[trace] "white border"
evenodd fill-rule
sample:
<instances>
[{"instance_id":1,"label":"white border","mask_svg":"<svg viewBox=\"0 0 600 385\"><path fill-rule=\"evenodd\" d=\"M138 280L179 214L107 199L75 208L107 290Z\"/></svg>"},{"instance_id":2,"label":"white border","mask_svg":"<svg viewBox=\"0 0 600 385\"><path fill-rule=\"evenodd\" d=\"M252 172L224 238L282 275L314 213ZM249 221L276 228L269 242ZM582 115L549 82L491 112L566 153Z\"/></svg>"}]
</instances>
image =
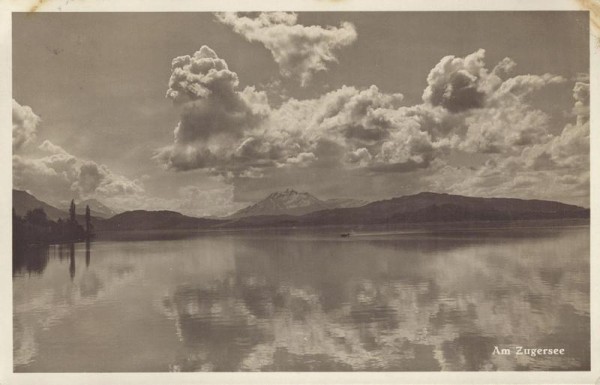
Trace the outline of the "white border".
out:
<instances>
[{"instance_id":1,"label":"white border","mask_svg":"<svg viewBox=\"0 0 600 385\"><path fill-rule=\"evenodd\" d=\"M11 234L12 178L11 167L12 136L10 132L12 83L11 54L11 12L28 11L37 4L36 12L127 12L248 11L286 10L305 11L427 11L566 10L584 10L585 3L596 2L596 10L600 9L600 0L571 1L567 0L496 0L492 1L476 0L311 0L234 0L54 0L4 0L0 5L0 115L3 121L0 142L0 180L2 184L0 193L0 245L2 251L0 258L0 342L0 384L109 384L116 383L149 384L245 383L254 384L320 384L329 383L352 384L390 384L409 383L413 384L436 383L468 384L491 383L600 384L600 332L596 326L600 326L600 289L598 285L600 238L591 236L591 360L592 370L588 372L375 372L300 373L288 372L264 373L125 373L29 374L12 372L12 317ZM594 210L600 205L597 165L600 158L597 153L600 136L594 131L599 128L598 108L592 108L590 148L591 154L591 235L598 234L600 224ZM600 106L599 76L600 72L600 31L590 26L590 50L591 106ZM598 19L600 15L591 13L589 17Z\"/></svg>"}]
</instances>

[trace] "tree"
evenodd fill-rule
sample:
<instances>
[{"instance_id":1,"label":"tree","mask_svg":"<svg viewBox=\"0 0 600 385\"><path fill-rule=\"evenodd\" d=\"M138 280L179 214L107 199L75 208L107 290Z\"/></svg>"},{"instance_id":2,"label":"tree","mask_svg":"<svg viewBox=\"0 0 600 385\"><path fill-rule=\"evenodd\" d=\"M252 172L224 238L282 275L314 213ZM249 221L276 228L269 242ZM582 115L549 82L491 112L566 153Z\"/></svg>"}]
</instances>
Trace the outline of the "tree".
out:
<instances>
[{"instance_id":1,"label":"tree","mask_svg":"<svg viewBox=\"0 0 600 385\"><path fill-rule=\"evenodd\" d=\"M75 218L65 221L59 219L55 222L48 218L43 208L37 208L27 212L24 219L17 215L13 208L13 249L17 252L24 250L30 245L42 245L54 243L81 241L87 238L86 232L82 226L78 224ZM74 205L72 205L71 212ZM90 222L90 229L92 228Z\"/></svg>"},{"instance_id":2,"label":"tree","mask_svg":"<svg viewBox=\"0 0 600 385\"><path fill-rule=\"evenodd\" d=\"M76 207L73 199L70 204L69 212L70 218L70 222L75 223L76 221Z\"/></svg>"},{"instance_id":3,"label":"tree","mask_svg":"<svg viewBox=\"0 0 600 385\"><path fill-rule=\"evenodd\" d=\"M91 214L90 210L89 205L86 205L85 216L85 225L86 237L88 237L88 238L92 235L93 227L92 223L91 222Z\"/></svg>"},{"instance_id":4,"label":"tree","mask_svg":"<svg viewBox=\"0 0 600 385\"><path fill-rule=\"evenodd\" d=\"M21 241L27 244L45 244L51 236L51 230L53 222L48 219L45 211L41 208L37 208L30 211L25 215Z\"/></svg>"},{"instance_id":5,"label":"tree","mask_svg":"<svg viewBox=\"0 0 600 385\"><path fill-rule=\"evenodd\" d=\"M26 213L25 219L28 223L34 226L44 227L48 225L48 219L46 214L43 208L37 208L35 209L30 211Z\"/></svg>"},{"instance_id":6,"label":"tree","mask_svg":"<svg viewBox=\"0 0 600 385\"><path fill-rule=\"evenodd\" d=\"M18 254L16 253L24 249L27 244L27 235L23 218L17 215L15 210L13 207L13 218L12 222L13 228L12 226L13 236L13 258Z\"/></svg>"}]
</instances>

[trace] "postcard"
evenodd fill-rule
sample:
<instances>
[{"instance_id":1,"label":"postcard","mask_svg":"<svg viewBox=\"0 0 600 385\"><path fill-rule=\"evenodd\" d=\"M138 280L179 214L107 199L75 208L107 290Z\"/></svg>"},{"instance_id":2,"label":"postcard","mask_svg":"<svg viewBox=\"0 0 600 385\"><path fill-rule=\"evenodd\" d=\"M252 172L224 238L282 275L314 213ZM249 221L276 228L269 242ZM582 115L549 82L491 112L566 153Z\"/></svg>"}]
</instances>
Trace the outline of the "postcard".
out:
<instances>
[{"instance_id":1,"label":"postcard","mask_svg":"<svg viewBox=\"0 0 600 385\"><path fill-rule=\"evenodd\" d=\"M596 2L436 2L290 2L114 2L63 0L2 5L3 119L12 116L12 140L4 129L3 230L3 338L0 384L140 383L599 383L598 361L598 268L593 213L597 207L591 127L596 121L599 29Z\"/></svg>"}]
</instances>

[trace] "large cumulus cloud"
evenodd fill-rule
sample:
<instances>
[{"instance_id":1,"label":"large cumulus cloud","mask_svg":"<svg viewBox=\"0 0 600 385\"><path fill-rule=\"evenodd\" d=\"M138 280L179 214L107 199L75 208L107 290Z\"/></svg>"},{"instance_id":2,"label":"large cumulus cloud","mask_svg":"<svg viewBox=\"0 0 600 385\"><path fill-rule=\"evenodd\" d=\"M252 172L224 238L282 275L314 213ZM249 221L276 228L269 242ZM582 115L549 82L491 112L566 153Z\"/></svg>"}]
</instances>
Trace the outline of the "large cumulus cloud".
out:
<instances>
[{"instance_id":1,"label":"large cumulus cloud","mask_svg":"<svg viewBox=\"0 0 600 385\"><path fill-rule=\"evenodd\" d=\"M534 91L540 89L549 84L562 82L563 78L549 74L539 75L523 75L505 79L517 65L511 58L505 58L490 71L486 68L484 48L462 58L451 55L444 57L430 72L427 78L427 86L423 94L423 101L434 106L441 106L454 113L491 106L497 106L503 103L521 101Z\"/></svg>"},{"instance_id":2,"label":"large cumulus cloud","mask_svg":"<svg viewBox=\"0 0 600 385\"><path fill-rule=\"evenodd\" d=\"M219 58L213 50L203 45L195 54L175 58L172 63L172 71L167 95L180 110L180 121L174 131L174 144L158 151L155 157L169 168L180 170L215 167L229 161L234 162L234 154L229 143L242 137L245 131L254 128L265 118L270 110L264 93L258 92L252 87L248 87L243 90L238 90L239 81L236 73L230 70L224 60Z\"/></svg>"},{"instance_id":3,"label":"large cumulus cloud","mask_svg":"<svg viewBox=\"0 0 600 385\"><path fill-rule=\"evenodd\" d=\"M13 151L17 151L35 139L38 126L41 121L40 117L33 112L32 107L21 105L14 99L12 101L12 119Z\"/></svg>"},{"instance_id":4,"label":"large cumulus cloud","mask_svg":"<svg viewBox=\"0 0 600 385\"><path fill-rule=\"evenodd\" d=\"M473 108L482 107L485 101L486 73L483 62L485 51L482 49L464 58L458 58L454 56L446 56L431 70L427 78L428 85L423 94L423 100L435 106L440 105L453 112L457 112Z\"/></svg>"},{"instance_id":5,"label":"large cumulus cloud","mask_svg":"<svg viewBox=\"0 0 600 385\"><path fill-rule=\"evenodd\" d=\"M261 42L272 54L274 59L277 63L283 76L299 79L302 85L306 85L316 72L326 70L329 63L337 61L335 51L351 44L356 40L357 34L354 26L350 23L344 22L338 27L303 26L297 23L297 14L289 12L269 12L260 14L254 18L233 13L217 13L217 20L232 27L235 32L242 35L250 42Z\"/></svg>"}]
</instances>

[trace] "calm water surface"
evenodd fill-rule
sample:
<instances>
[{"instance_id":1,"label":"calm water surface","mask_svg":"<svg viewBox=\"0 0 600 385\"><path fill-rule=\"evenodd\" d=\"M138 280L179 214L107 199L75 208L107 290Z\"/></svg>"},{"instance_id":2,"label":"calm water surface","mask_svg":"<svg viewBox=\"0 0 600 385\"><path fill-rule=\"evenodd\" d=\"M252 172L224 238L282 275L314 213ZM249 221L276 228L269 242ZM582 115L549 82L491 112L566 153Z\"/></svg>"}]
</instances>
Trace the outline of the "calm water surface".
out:
<instances>
[{"instance_id":1,"label":"calm water surface","mask_svg":"<svg viewBox=\"0 0 600 385\"><path fill-rule=\"evenodd\" d=\"M335 229L189 234L179 233L132 236L35 250L13 263L14 305L14 368L16 372L111 371L340 371L537 370L589 370L589 226L541 227L534 228L440 229L429 231L361 230L349 238L341 238ZM493 355L494 348L515 346L565 348L565 356L539 357Z\"/></svg>"}]
</instances>

